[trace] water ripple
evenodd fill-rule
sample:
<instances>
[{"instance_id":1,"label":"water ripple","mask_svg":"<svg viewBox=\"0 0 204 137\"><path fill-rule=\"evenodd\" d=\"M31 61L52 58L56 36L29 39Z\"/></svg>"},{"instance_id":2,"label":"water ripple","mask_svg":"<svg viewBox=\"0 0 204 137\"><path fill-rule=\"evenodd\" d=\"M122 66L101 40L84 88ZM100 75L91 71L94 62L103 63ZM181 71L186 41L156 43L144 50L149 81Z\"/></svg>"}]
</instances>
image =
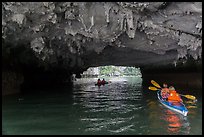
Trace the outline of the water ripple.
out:
<instances>
[{"instance_id":1,"label":"water ripple","mask_svg":"<svg viewBox=\"0 0 204 137\"><path fill-rule=\"evenodd\" d=\"M202 97L198 98L198 102L195 104L189 104L189 113L187 117L184 117L171 111L159 103L156 96L156 92L149 92L147 87L142 87L141 79L135 78L123 78L122 81L114 79L113 83L98 87L94 85L97 79L82 79L78 81L80 83L74 83L74 86L72 90L66 89L69 94L64 94L56 90L58 94L50 93L39 96L29 94L22 97L24 99L19 101L19 97L5 98L3 104L2 119L3 134L38 134L36 135L45 134L55 134L74 135L78 134L95 135L103 134L108 135L121 135L175 135L179 134L183 135L196 134L202 134Z\"/></svg>"}]
</instances>

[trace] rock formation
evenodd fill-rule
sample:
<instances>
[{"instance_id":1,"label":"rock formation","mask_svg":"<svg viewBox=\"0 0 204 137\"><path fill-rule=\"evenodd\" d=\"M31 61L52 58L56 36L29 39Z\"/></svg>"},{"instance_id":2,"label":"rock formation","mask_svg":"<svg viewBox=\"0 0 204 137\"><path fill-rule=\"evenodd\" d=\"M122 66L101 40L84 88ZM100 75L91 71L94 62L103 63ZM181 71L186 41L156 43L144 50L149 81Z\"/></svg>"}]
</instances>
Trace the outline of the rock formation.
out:
<instances>
[{"instance_id":1,"label":"rock formation","mask_svg":"<svg viewBox=\"0 0 204 137\"><path fill-rule=\"evenodd\" d=\"M15 67L21 70L25 78L29 78L30 74L48 77L52 77L54 82L56 79L65 79L69 76L74 73L78 75L90 67L104 65L113 65L132 66L144 68L156 67L163 67L180 63L184 64L190 57L195 61L202 62L202 2L2 2L2 40L3 68L11 68Z\"/></svg>"}]
</instances>

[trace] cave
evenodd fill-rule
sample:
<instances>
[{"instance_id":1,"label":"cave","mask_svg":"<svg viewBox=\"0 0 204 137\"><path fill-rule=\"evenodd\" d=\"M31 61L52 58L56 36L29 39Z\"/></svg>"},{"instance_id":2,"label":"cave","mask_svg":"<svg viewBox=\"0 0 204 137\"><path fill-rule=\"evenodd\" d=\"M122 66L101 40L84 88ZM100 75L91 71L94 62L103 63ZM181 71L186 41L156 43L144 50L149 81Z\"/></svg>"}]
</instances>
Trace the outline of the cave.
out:
<instances>
[{"instance_id":1,"label":"cave","mask_svg":"<svg viewBox=\"0 0 204 137\"><path fill-rule=\"evenodd\" d=\"M151 79L157 80L159 83L165 82L187 88L202 88L202 2L179 2L154 2L101 2L103 3L93 2L89 3L83 2L35 2L2 2L2 95L10 94L23 91L27 88L46 88L61 87L65 85L70 86L73 84L72 75L76 74L76 78L80 78L82 73L91 67L108 65L138 67L141 69L142 76L144 85L148 85Z\"/></svg>"}]
</instances>

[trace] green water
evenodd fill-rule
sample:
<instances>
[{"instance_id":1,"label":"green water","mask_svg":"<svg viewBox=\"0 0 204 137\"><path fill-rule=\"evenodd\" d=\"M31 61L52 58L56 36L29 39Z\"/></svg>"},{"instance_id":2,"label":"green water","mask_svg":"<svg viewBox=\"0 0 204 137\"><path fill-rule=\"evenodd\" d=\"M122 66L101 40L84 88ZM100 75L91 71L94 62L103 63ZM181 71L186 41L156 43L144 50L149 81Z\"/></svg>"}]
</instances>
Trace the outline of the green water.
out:
<instances>
[{"instance_id":1,"label":"green water","mask_svg":"<svg viewBox=\"0 0 204 137\"><path fill-rule=\"evenodd\" d=\"M139 77L127 77L125 78L112 78L106 79L112 81L111 83L100 87L94 85L94 82L98 79L88 78L90 79L85 78L77 80L74 84L73 89L66 88L57 90L43 91L37 91L33 93L7 96L3 97L2 106L2 134L11 135L175 135L179 134L184 135L202 135L202 95L196 95L198 102L195 104L190 104L186 102L187 100L183 98L187 107L190 107L187 118L166 108L158 102L156 92L147 90L147 87L142 87L142 79ZM200 90L195 93L201 92Z\"/></svg>"}]
</instances>

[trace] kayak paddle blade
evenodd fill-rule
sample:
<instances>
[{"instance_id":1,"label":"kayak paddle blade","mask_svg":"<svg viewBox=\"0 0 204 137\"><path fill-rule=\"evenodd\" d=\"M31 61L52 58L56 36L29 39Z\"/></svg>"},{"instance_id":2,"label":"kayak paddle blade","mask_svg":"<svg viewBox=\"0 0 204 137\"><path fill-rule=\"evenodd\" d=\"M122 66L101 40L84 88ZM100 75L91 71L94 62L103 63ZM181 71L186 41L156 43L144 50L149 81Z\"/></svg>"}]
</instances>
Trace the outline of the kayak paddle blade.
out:
<instances>
[{"instance_id":1,"label":"kayak paddle blade","mask_svg":"<svg viewBox=\"0 0 204 137\"><path fill-rule=\"evenodd\" d=\"M159 90L155 87L148 87L149 90L153 90L154 91Z\"/></svg>"},{"instance_id":2,"label":"kayak paddle blade","mask_svg":"<svg viewBox=\"0 0 204 137\"><path fill-rule=\"evenodd\" d=\"M185 97L189 99L196 100L196 97L191 95L184 95Z\"/></svg>"},{"instance_id":3,"label":"kayak paddle blade","mask_svg":"<svg viewBox=\"0 0 204 137\"><path fill-rule=\"evenodd\" d=\"M161 88L159 84L153 80L151 80L151 83L155 86L159 88Z\"/></svg>"}]
</instances>

